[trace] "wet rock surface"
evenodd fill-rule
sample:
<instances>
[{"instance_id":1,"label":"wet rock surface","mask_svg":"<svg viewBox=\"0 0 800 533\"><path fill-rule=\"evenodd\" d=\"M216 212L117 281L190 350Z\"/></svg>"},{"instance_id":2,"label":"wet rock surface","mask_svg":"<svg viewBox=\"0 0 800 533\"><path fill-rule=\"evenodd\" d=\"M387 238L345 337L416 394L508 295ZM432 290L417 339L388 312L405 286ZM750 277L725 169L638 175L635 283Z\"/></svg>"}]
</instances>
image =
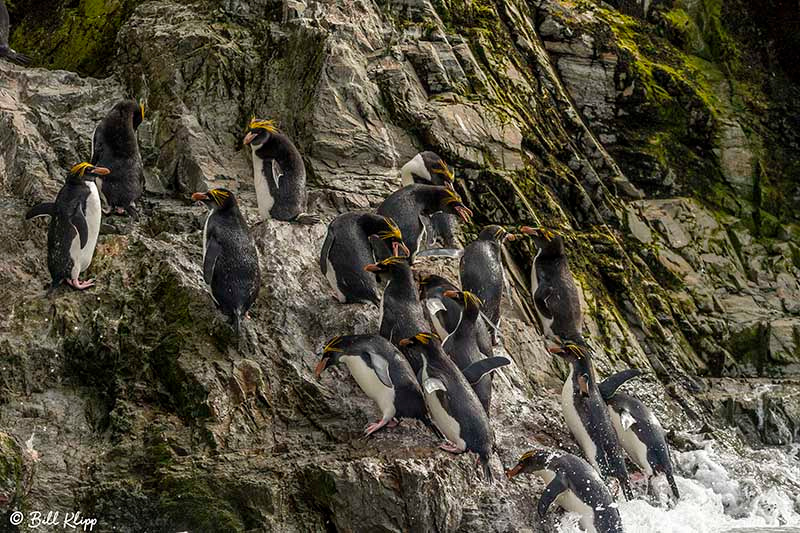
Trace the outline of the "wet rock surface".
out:
<instances>
[{"instance_id":1,"label":"wet rock surface","mask_svg":"<svg viewBox=\"0 0 800 533\"><path fill-rule=\"evenodd\" d=\"M126 16L107 56L110 76L101 80L64 71L19 68L0 60L0 219L8 237L0 240L0 363L0 495L0 513L16 508L76 511L98 517L104 531L553 531L557 520L538 521L534 507L544 485L533 477L485 484L472 456L451 456L437 449L437 438L418 423L407 422L363 441L361 430L378 412L343 370L316 381L312 372L322 343L333 335L378 331L378 310L369 305L338 305L316 265L327 222L341 211L374 206L399 186L398 168L421 148L436 150L457 169L457 186L481 223L545 224L564 232L602 376L632 365L648 372L635 389L669 430L686 432L732 426L751 445L780 445L799 441L800 295L796 220L788 219L765 238L768 216L756 227L746 206L725 210L683 186L689 164L669 158L632 164L621 149L637 135L620 127L625 114L648 101L629 77L633 58L594 26L609 14L574 12L567 2L443 2L177 2L139 1ZM98 287L82 293L62 289L51 299L43 297L47 277L44 224L21 219L27 207L54 196L71 164L89 158L93 126L122 96L147 99L147 116L138 134L146 167L147 191L140 220L108 219L90 271ZM501 353L515 361L495 383L492 417L497 449L491 465L496 478L535 442L579 453L560 416L559 393L566 368L550 356L530 308L529 279L532 245L510 242L505 254L513 297L504 301ZM203 209L188 202L189 193L216 184L236 189L259 250L264 285L239 340L212 306L201 275ZM311 207L324 222L310 227L257 219L249 153L240 144L249 116L274 117L304 154L309 175ZM457 277L457 261L428 258L415 269ZM715 132L707 131L708 143L697 155L713 152Z\"/></svg>"}]
</instances>

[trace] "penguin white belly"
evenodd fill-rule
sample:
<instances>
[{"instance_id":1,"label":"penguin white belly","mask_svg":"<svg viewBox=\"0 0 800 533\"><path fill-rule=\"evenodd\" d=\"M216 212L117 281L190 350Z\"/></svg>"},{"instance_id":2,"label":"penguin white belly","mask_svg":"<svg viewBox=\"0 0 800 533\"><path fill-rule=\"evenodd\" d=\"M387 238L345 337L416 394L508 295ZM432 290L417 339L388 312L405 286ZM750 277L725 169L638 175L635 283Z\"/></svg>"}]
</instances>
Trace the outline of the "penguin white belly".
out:
<instances>
[{"instance_id":1,"label":"penguin white belly","mask_svg":"<svg viewBox=\"0 0 800 533\"><path fill-rule=\"evenodd\" d=\"M415 245L415 249L413 250L412 257L415 257L422 249L422 245L426 242L427 236L427 231L424 223L420 217L420 222L422 226L419 236Z\"/></svg>"},{"instance_id":2,"label":"penguin white belly","mask_svg":"<svg viewBox=\"0 0 800 533\"><path fill-rule=\"evenodd\" d=\"M582 528L591 533L597 533L594 524L594 513L593 509L578 498L572 490L567 489L556 497L554 503L569 512L577 513L581 515L580 523ZM546 486L555 478L555 472L548 469L537 471L535 473L543 478Z\"/></svg>"},{"instance_id":3,"label":"penguin white belly","mask_svg":"<svg viewBox=\"0 0 800 533\"><path fill-rule=\"evenodd\" d=\"M446 339L448 333L443 322L440 318L439 312L444 311L446 314L446 309L443 303L437 298L430 298L423 300L429 315L431 323L436 333L440 339Z\"/></svg>"},{"instance_id":4,"label":"penguin white belly","mask_svg":"<svg viewBox=\"0 0 800 533\"><path fill-rule=\"evenodd\" d=\"M380 329L383 322L384 318L385 293L391 283L389 280L381 293L379 304L379 310L380 308L378 324ZM391 339L390 340L391 343Z\"/></svg>"},{"instance_id":5,"label":"penguin white belly","mask_svg":"<svg viewBox=\"0 0 800 533\"><path fill-rule=\"evenodd\" d=\"M395 400L395 389L392 387L388 387L381 382L374 370L368 366L364 360L359 356L343 356L341 358L348 367L352 376L364 393L377 403L385 421L393 418L396 411L394 400Z\"/></svg>"},{"instance_id":6,"label":"penguin white belly","mask_svg":"<svg viewBox=\"0 0 800 533\"><path fill-rule=\"evenodd\" d=\"M587 461L599 472L599 466L596 459L597 449L588 432L574 404L573 387L573 371L571 369L562 389L562 395L561 400L563 413L568 427L586 456Z\"/></svg>"},{"instance_id":7,"label":"penguin white belly","mask_svg":"<svg viewBox=\"0 0 800 533\"><path fill-rule=\"evenodd\" d=\"M90 192L86 202L86 208L85 219L87 224L88 234L87 242L81 252L81 272L86 270L91 263L98 239L101 220L101 203L98 189L95 183L91 182L87 182Z\"/></svg>"},{"instance_id":8,"label":"penguin white belly","mask_svg":"<svg viewBox=\"0 0 800 533\"><path fill-rule=\"evenodd\" d=\"M72 261L71 274L71 279L78 279L81 271L82 255L82 250L80 244L80 238L77 229L72 225L75 234L71 242L69 252Z\"/></svg>"},{"instance_id":9,"label":"penguin white belly","mask_svg":"<svg viewBox=\"0 0 800 533\"><path fill-rule=\"evenodd\" d=\"M417 175L430 180L431 178L430 174L425 166L424 160L420 154L418 154L405 164L401 169L401 173L402 185L405 186L412 185L414 182L413 176Z\"/></svg>"},{"instance_id":10,"label":"penguin white belly","mask_svg":"<svg viewBox=\"0 0 800 533\"><path fill-rule=\"evenodd\" d=\"M457 420L450 415L444 408L438 398L435 390L431 393L425 393L424 398L430 412L432 419L436 426L449 441L456 445L461 452L466 451L466 442L460 437L460 425ZM429 377L426 371L423 371L423 383Z\"/></svg>"},{"instance_id":11,"label":"penguin white belly","mask_svg":"<svg viewBox=\"0 0 800 533\"><path fill-rule=\"evenodd\" d=\"M205 263L205 260L207 248L208 232L208 228L209 222L213 214L213 211L210 211L207 217L204 225L203 234L203 263Z\"/></svg>"},{"instance_id":12,"label":"penguin white belly","mask_svg":"<svg viewBox=\"0 0 800 533\"><path fill-rule=\"evenodd\" d=\"M638 437L632 427L626 429L622 426L622 422L619 413L614 410L611 406L608 406L609 414L615 431L623 448L644 474L648 476L653 476L653 470L647 459L647 446Z\"/></svg>"},{"instance_id":13,"label":"penguin white belly","mask_svg":"<svg viewBox=\"0 0 800 533\"><path fill-rule=\"evenodd\" d=\"M341 303L346 303L346 297L339 288L335 270L329 258L326 258L326 262L327 266L325 275L327 280L332 288L335 296L337 300Z\"/></svg>"},{"instance_id":14,"label":"penguin white belly","mask_svg":"<svg viewBox=\"0 0 800 533\"><path fill-rule=\"evenodd\" d=\"M253 146L253 157L254 183L259 213L263 220L270 218L270 212L274 204L274 199L270 192L269 186L267 182L267 178L264 173L264 161L254 153L257 147ZM268 171L272 172L271 167Z\"/></svg>"}]
</instances>

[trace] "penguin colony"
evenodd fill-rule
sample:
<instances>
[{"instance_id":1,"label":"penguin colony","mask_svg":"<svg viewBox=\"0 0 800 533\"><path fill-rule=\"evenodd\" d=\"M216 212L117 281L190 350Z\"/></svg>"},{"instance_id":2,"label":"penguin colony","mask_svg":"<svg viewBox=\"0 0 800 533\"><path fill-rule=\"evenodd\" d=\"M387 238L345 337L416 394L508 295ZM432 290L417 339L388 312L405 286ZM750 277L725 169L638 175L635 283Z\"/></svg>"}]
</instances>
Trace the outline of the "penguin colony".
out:
<instances>
[{"instance_id":1,"label":"penguin colony","mask_svg":"<svg viewBox=\"0 0 800 533\"><path fill-rule=\"evenodd\" d=\"M490 421L493 372L512 363L507 357L493 355L500 342L500 307L506 283L502 257L503 244L531 236L536 248L531 277L533 304L552 353L569 363L569 373L562 389L561 404L567 425L585 456L540 447L524 453L506 475L509 480L522 473L534 473L547 483L536 510L542 518L553 503L581 515L580 524L588 532L619 532L624 530L608 480L614 477L626 499L633 498L623 450L646 478L649 494L653 494L652 477L664 473L676 500L679 496L663 427L641 400L617 390L641 372L630 368L598 382L591 346L583 336L579 292L569 269L563 237L543 227L520 226L517 234L494 224L481 229L476 240L459 251L459 285L438 275L423 275L415 282L414 263L420 252L451 258L453 250L435 250L434 242L453 247L455 220L470 221L473 214L454 189L454 175L442 158L425 150L406 163L399 172L403 187L386 198L376 211L343 213L331 221L320 253L319 268L339 303L372 303L380 312L380 330L374 335L339 335L325 343L313 374L320 379L327 368L344 364L359 387L377 405L381 418L365 427L366 436L398 425L401 419L417 419L442 439L441 449L454 454L474 452L487 482L494 480L490 463L494 445ZM143 167L135 131L145 118L143 104L128 99L115 104L93 131L90 161L73 165L54 202L40 203L26 212L26 219L48 216L47 261L52 280L48 294L63 284L80 291L94 286L94 280L80 280L93 258L103 214L137 217L137 202L143 194ZM192 200L209 208L202 235L203 258L202 275L215 304L238 333L259 293L261 280L257 249L233 192L223 187L194 193ZM242 144L251 146L254 184L260 217L295 223L313 223L320 219L306 212L306 172L300 151L272 120L251 119ZM29 60L8 47L8 13L0 0L0 56L25 64Z\"/></svg>"}]
</instances>

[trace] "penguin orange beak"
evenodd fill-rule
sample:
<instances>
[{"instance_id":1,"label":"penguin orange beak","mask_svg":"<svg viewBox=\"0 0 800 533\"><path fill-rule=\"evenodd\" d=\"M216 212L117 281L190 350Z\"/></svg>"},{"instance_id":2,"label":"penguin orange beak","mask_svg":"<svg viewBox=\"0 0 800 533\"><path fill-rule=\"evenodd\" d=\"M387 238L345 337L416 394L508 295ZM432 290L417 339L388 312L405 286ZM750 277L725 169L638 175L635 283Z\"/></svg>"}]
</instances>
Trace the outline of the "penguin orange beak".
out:
<instances>
[{"instance_id":1,"label":"penguin orange beak","mask_svg":"<svg viewBox=\"0 0 800 533\"><path fill-rule=\"evenodd\" d=\"M517 465L511 469L507 470L505 476L510 480L520 473L523 467L522 463Z\"/></svg>"},{"instance_id":2,"label":"penguin orange beak","mask_svg":"<svg viewBox=\"0 0 800 533\"><path fill-rule=\"evenodd\" d=\"M204 201L208 199L208 197L207 193L197 192L193 193L191 197L193 201Z\"/></svg>"},{"instance_id":3,"label":"penguin orange beak","mask_svg":"<svg viewBox=\"0 0 800 533\"><path fill-rule=\"evenodd\" d=\"M405 347L411 344L413 340L414 339L407 338L405 339L400 339L402 340L398 341L398 345L401 347Z\"/></svg>"},{"instance_id":4,"label":"penguin orange beak","mask_svg":"<svg viewBox=\"0 0 800 533\"><path fill-rule=\"evenodd\" d=\"M553 347L548 347L548 352L555 355L560 355L564 354L565 350L561 347L557 346L551 346Z\"/></svg>"},{"instance_id":5,"label":"penguin orange beak","mask_svg":"<svg viewBox=\"0 0 800 533\"><path fill-rule=\"evenodd\" d=\"M105 167L93 167L91 173L99 175L107 175L111 173L110 169L109 169Z\"/></svg>"},{"instance_id":6,"label":"penguin orange beak","mask_svg":"<svg viewBox=\"0 0 800 533\"><path fill-rule=\"evenodd\" d=\"M504 237L504 241L514 241L518 238L517 237L515 234L509 233Z\"/></svg>"},{"instance_id":7,"label":"penguin orange beak","mask_svg":"<svg viewBox=\"0 0 800 533\"><path fill-rule=\"evenodd\" d=\"M366 271L371 272L380 272L382 271L380 266L376 264L369 264L364 267L365 272Z\"/></svg>"},{"instance_id":8,"label":"penguin orange beak","mask_svg":"<svg viewBox=\"0 0 800 533\"><path fill-rule=\"evenodd\" d=\"M401 250L404 256L410 256L410 251L406 245L402 242L393 242L393 254L396 258L401 256Z\"/></svg>"},{"instance_id":9,"label":"penguin orange beak","mask_svg":"<svg viewBox=\"0 0 800 533\"><path fill-rule=\"evenodd\" d=\"M518 230L525 234L534 234L536 233L536 229L532 227L528 226L521 226Z\"/></svg>"},{"instance_id":10,"label":"penguin orange beak","mask_svg":"<svg viewBox=\"0 0 800 533\"><path fill-rule=\"evenodd\" d=\"M243 141L244 146L245 145L249 145L257 136L257 134L253 132L248 132L245 137Z\"/></svg>"},{"instance_id":11,"label":"penguin orange beak","mask_svg":"<svg viewBox=\"0 0 800 533\"><path fill-rule=\"evenodd\" d=\"M465 206L461 205L457 205L459 206L455 206L455 209L464 222L469 222L473 214L471 210Z\"/></svg>"},{"instance_id":12,"label":"penguin orange beak","mask_svg":"<svg viewBox=\"0 0 800 533\"><path fill-rule=\"evenodd\" d=\"M459 292L454 290L447 290L442 293L445 297L456 299L460 298L459 297Z\"/></svg>"},{"instance_id":13,"label":"penguin orange beak","mask_svg":"<svg viewBox=\"0 0 800 533\"><path fill-rule=\"evenodd\" d=\"M329 361L329 357L323 357L316 366L314 371L316 379L320 379L322 373L327 367Z\"/></svg>"}]
</instances>

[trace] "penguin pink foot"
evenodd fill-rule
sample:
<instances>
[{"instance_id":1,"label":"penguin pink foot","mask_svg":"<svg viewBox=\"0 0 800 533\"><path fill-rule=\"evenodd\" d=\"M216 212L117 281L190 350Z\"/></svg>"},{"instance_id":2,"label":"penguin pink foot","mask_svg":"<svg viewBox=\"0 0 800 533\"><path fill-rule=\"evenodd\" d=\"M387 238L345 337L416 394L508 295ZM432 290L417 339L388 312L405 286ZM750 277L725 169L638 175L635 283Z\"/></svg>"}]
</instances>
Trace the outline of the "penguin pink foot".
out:
<instances>
[{"instance_id":1,"label":"penguin pink foot","mask_svg":"<svg viewBox=\"0 0 800 533\"><path fill-rule=\"evenodd\" d=\"M66 281L70 286L78 290L84 290L89 288L95 285L95 280L93 279L85 281L82 281L78 279L71 279Z\"/></svg>"},{"instance_id":2,"label":"penguin pink foot","mask_svg":"<svg viewBox=\"0 0 800 533\"><path fill-rule=\"evenodd\" d=\"M389 426L389 420L383 421L385 420L381 420L374 423L368 424L365 430L365 438L371 435L385 426L389 427L393 427L397 425L395 422L394 426Z\"/></svg>"},{"instance_id":3,"label":"penguin pink foot","mask_svg":"<svg viewBox=\"0 0 800 533\"><path fill-rule=\"evenodd\" d=\"M463 452L458 446L449 442L440 445L439 448L447 452L455 454L459 454Z\"/></svg>"}]
</instances>

